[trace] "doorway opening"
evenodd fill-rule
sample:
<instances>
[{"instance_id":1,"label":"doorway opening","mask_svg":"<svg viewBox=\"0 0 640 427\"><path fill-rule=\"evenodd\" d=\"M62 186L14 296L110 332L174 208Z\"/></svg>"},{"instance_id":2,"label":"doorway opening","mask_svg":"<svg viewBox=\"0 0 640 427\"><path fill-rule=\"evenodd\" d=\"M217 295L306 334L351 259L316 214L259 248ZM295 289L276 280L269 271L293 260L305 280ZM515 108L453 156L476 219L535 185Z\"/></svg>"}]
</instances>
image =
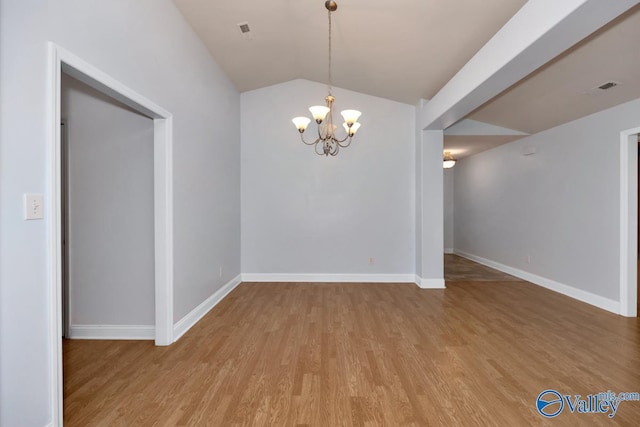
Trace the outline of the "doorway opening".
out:
<instances>
[{"instance_id":1,"label":"doorway opening","mask_svg":"<svg viewBox=\"0 0 640 427\"><path fill-rule=\"evenodd\" d=\"M171 113L54 43L49 43L49 93L48 120L49 131L48 142L48 183L45 214L48 230L48 273L50 365L50 406L55 424L62 425L63 384L62 367L62 282L63 268L62 245L63 228L62 219L62 162L61 139L63 130L61 124L61 77L65 73L142 114L153 119L153 185L154 273L154 302L155 314L154 335L156 345L170 345L173 341L173 233L172 146L172 117Z\"/></svg>"},{"instance_id":2,"label":"doorway opening","mask_svg":"<svg viewBox=\"0 0 640 427\"><path fill-rule=\"evenodd\" d=\"M63 73L61 92L62 118L61 161L62 169L61 204L63 289L63 335L69 339L154 339L154 228L153 181L153 120L104 94Z\"/></svg>"},{"instance_id":3,"label":"doorway opening","mask_svg":"<svg viewBox=\"0 0 640 427\"><path fill-rule=\"evenodd\" d=\"M638 218L639 182L638 165L639 161L639 142L640 127L620 132L620 305L619 314L628 317L638 317L638 298L639 292L638 279L639 275L638 268L640 264L638 260L639 252Z\"/></svg>"}]
</instances>

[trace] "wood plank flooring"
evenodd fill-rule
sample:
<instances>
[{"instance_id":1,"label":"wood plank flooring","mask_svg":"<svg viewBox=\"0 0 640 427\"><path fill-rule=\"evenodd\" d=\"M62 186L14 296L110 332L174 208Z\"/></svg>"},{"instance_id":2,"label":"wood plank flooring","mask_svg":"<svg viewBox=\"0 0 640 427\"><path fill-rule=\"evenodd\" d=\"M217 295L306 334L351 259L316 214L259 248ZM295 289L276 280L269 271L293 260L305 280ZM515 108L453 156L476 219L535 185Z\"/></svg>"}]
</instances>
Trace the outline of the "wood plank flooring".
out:
<instances>
[{"instance_id":1,"label":"wood plank flooring","mask_svg":"<svg viewBox=\"0 0 640 427\"><path fill-rule=\"evenodd\" d=\"M522 281L520 279L497 270L490 268L454 254L444 254L444 276L447 281L454 281L461 282L474 281L476 282L491 281L495 282L500 281Z\"/></svg>"},{"instance_id":2,"label":"wood plank flooring","mask_svg":"<svg viewBox=\"0 0 640 427\"><path fill-rule=\"evenodd\" d=\"M614 419L600 414L581 415L564 412L550 422L537 413L534 402L541 391L551 388L567 394L586 395L603 391L640 391L640 321L619 317L523 281L447 282L447 290L422 290L412 284L330 284L242 283L178 342L168 347L154 347L150 341L64 341L64 426L414 426L639 425L640 402L622 402Z\"/></svg>"}]
</instances>

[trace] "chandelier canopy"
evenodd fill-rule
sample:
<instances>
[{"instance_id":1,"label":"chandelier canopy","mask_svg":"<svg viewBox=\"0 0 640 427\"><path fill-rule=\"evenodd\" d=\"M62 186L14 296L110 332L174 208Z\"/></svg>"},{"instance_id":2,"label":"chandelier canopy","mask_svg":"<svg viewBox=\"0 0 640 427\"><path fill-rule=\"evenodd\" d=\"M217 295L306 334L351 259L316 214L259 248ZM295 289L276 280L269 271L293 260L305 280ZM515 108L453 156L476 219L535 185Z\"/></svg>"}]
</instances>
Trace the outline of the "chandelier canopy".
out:
<instances>
[{"instance_id":1,"label":"chandelier canopy","mask_svg":"<svg viewBox=\"0 0 640 427\"><path fill-rule=\"evenodd\" d=\"M345 148L349 146L353 137L359 128L358 118L361 116L361 112L356 110L342 110L341 114L344 120L343 127L346 133L344 137L340 138L336 136L336 132L337 126L333 124L333 105L335 98L332 94L331 52L332 44L332 30L331 15L337 8L337 3L334 1L326 1L325 6L328 11L329 34L328 41L328 94L325 98L326 106L313 106L309 108L312 115L317 124L318 137L313 141L309 142L305 140L303 134L311 120L307 117L294 117L292 121L300 134L302 142L308 145L314 145L315 152L320 155L330 156L336 156L341 148Z\"/></svg>"}]
</instances>

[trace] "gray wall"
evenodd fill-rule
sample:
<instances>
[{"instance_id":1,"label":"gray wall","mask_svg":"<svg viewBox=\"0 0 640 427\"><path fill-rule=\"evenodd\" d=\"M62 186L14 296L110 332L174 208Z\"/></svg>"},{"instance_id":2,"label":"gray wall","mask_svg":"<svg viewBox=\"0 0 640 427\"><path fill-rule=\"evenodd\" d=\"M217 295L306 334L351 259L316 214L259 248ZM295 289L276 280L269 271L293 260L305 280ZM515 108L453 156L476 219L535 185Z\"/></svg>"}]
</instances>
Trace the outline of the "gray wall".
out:
<instances>
[{"instance_id":1,"label":"gray wall","mask_svg":"<svg viewBox=\"0 0 640 427\"><path fill-rule=\"evenodd\" d=\"M454 186L455 166L454 169L443 169L443 176L444 188L443 193L444 215L444 246L445 252L451 252L454 248Z\"/></svg>"},{"instance_id":2,"label":"gray wall","mask_svg":"<svg viewBox=\"0 0 640 427\"><path fill-rule=\"evenodd\" d=\"M290 119L300 115L309 115L307 108L322 102L326 93L326 85L303 80L296 80L242 94L242 273L361 274L414 274L414 106L338 89L334 90L337 110L353 108L364 112L360 120L362 125L351 146L328 158L314 154L313 147L303 145ZM306 138L313 138L316 123L310 123ZM374 265L369 264L369 257L374 257Z\"/></svg>"},{"instance_id":3,"label":"gray wall","mask_svg":"<svg viewBox=\"0 0 640 427\"><path fill-rule=\"evenodd\" d=\"M619 300L619 263L620 131L640 126L640 99L607 110L461 160L455 167L455 249L512 267L613 300ZM524 147L536 147L537 154L523 156Z\"/></svg>"},{"instance_id":4,"label":"gray wall","mask_svg":"<svg viewBox=\"0 0 640 427\"><path fill-rule=\"evenodd\" d=\"M68 212L69 316L71 327L80 325L154 325L154 200L153 121L65 74L62 85L62 117L66 122L68 148Z\"/></svg>"},{"instance_id":5,"label":"gray wall","mask_svg":"<svg viewBox=\"0 0 640 427\"><path fill-rule=\"evenodd\" d=\"M50 206L47 114L50 103L47 94L49 60L46 41L53 41L172 113L174 121L174 240L175 259L174 320L178 321L240 272L240 101L238 92L170 0L100 1L59 0L54 3L46 0L0 0L0 207L0 426L43 426L51 422L52 375L49 350L50 312L47 223L43 221L23 221L22 197L25 192L46 193L44 210ZM219 277L219 266L224 266L224 275Z\"/></svg>"}]
</instances>

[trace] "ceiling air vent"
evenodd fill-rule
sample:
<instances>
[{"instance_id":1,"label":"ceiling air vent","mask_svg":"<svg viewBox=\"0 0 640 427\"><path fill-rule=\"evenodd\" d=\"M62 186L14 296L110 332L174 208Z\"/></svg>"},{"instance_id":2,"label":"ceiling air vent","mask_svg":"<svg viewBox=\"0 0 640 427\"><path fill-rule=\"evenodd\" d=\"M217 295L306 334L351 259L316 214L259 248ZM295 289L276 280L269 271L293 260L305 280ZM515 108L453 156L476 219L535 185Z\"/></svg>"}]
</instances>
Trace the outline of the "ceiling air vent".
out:
<instances>
[{"instance_id":1,"label":"ceiling air vent","mask_svg":"<svg viewBox=\"0 0 640 427\"><path fill-rule=\"evenodd\" d=\"M619 82L612 81L608 81L585 92L583 92L587 95L592 96L597 96L603 94L604 94L604 92L621 85L621 83Z\"/></svg>"},{"instance_id":2,"label":"ceiling air vent","mask_svg":"<svg viewBox=\"0 0 640 427\"><path fill-rule=\"evenodd\" d=\"M246 40L250 40L254 38L249 25L248 22L242 22L237 24L240 30L242 37Z\"/></svg>"},{"instance_id":3,"label":"ceiling air vent","mask_svg":"<svg viewBox=\"0 0 640 427\"><path fill-rule=\"evenodd\" d=\"M598 89L605 90L611 89L612 88L618 85L619 83L611 81L610 81L598 86Z\"/></svg>"}]
</instances>

